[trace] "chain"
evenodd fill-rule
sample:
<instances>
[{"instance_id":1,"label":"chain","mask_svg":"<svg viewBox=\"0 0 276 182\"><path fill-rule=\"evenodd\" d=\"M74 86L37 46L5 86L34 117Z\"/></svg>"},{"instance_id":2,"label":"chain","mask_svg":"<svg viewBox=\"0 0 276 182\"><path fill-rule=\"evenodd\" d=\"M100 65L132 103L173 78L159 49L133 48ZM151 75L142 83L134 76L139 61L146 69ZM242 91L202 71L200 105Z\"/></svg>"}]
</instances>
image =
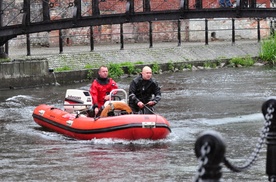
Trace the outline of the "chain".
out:
<instances>
[{"instance_id":1,"label":"chain","mask_svg":"<svg viewBox=\"0 0 276 182\"><path fill-rule=\"evenodd\" d=\"M271 119L273 119L274 108L273 108L271 104L267 109L267 113L265 116L265 120L264 125L261 132L259 140L258 140L259 142L257 143L255 148L248 160L245 164L244 166L238 167L233 166L226 158L224 158L224 162L226 166L227 167L231 170L237 172L239 172L250 167L257 159L259 155L261 149L264 143L267 136L268 130L269 132L269 127L271 124Z\"/></svg>"},{"instance_id":2,"label":"chain","mask_svg":"<svg viewBox=\"0 0 276 182\"><path fill-rule=\"evenodd\" d=\"M201 154L199 158L198 159L199 166L197 172L196 176L194 181L196 182L200 182L199 181L204 174L205 174L205 170L204 165L206 165L208 163L208 159L207 154L209 154L211 149L208 143L206 141L202 147L201 146L200 154Z\"/></svg>"},{"instance_id":3,"label":"chain","mask_svg":"<svg viewBox=\"0 0 276 182\"><path fill-rule=\"evenodd\" d=\"M270 177L269 181L272 182L276 182L276 176L274 175Z\"/></svg>"}]
</instances>

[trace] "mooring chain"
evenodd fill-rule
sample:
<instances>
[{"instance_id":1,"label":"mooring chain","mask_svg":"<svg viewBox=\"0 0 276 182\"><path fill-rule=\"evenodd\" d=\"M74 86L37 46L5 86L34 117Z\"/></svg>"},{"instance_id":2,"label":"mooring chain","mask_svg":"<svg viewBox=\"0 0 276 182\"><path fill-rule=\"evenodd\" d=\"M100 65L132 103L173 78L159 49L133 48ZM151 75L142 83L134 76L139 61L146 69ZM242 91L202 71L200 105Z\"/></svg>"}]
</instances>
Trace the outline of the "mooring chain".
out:
<instances>
[{"instance_id":1,"label":"mooring chain","mask_svg":"<svg viewBox=\"0 0 276 182\"><path fill-rule=\"evenodd\" d=\"M201 155L200 156L198 159L199 166L198 167L197 173L194 181L197 182L199 182L199 179L205 174L205 170L204 165L206 165L208 163L208 159L207 154L209 154L211 149L211 148L208 143L209 142L205 142L204 145L202 145L200 152Z\"/></svg>"},{"instance_id":2,"label":"mooring chain","mask_svg":"<svg viewBox=\"0 0 276 182\"><path fill-rule=\"evenodd\" d=\"M256 161L259 155L261 149L264 143L267 136L268 130L269 132L269 127L271 124L271 119L273 119L273 117L274 109L272 105L271 105L267 108L267 112L265 116L265 120L264 125L261 132L260 137L258 140L259 141L256 145L256 147L250 156L248 160L248 162L246 162L244 166L238 167L233 166L225 157L224 159L224 164L231 170L237 172L239 172L248 168Z\"/></svg>"}]
</instances>

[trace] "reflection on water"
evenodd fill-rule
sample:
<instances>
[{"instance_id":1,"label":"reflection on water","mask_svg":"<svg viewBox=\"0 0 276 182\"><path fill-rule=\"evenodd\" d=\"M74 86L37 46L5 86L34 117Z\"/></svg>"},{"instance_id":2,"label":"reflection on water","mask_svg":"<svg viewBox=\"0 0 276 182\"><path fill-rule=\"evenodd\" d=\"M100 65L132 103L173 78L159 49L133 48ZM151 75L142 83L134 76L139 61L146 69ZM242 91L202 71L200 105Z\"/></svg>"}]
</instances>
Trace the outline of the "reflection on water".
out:
<instances>
[{"instance_id":1,"label":"reflection on water","mask_svg":"<svg viewBox=\"0 0 276 182\"><path fill-rule=\"evenodd\" d=\"M228 69L191 71L176 73L171 73L155 76L162 87L162 99L155 111L169 120L171 124L172 132L167 139L156 141L141 140L137 141L130 141L106 139L87 141L76 141L52 132L43 130L32 120L32 111L38 104L45 103L58 107L62 107L65 92L67 88L89 89L90 83L84 83L73 85L37 88L31 88L19 90L0 91L0 137L1 147L0 151L1 181L130 181L192 181L195 175L198 163L194 153L194 144L197 137L201 132L211 129L221 133L227 145L226 153L228 160L237 165L243 165L245 161L250 155L257 142L264 120L260 109L263 102L269 97L275 95L275 69L255 68ZM223 167L223 175L224 181L239 181L243 182L250 181L268 181L265 172L265 160L266 151L264 146L259 159L248 171L236 174ZM128 89L128 85L132 78L118 80L120 88Z\"/></svg>"}]
</instances>

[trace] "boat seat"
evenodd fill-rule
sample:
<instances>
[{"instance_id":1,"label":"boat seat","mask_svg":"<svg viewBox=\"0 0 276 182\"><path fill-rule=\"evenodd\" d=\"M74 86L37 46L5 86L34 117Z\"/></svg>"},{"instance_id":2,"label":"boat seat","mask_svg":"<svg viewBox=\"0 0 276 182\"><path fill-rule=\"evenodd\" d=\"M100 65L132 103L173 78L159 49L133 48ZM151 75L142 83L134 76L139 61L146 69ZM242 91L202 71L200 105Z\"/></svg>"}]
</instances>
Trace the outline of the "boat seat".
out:
<instances>
[{"instance_id":1,"label":"boat seat","mask_svg":"<svg viewBox=\"0 0 276 182\"><path fill-rule=\"evenodd\" d=\"M122 101L112 101L108 103L109 104L105 106L100 115L100 117L115 116L115 111L119 110L121 114L128 114L132 113L132 111L130 107L129 108L128 104Z\"/></svg>"}]
</instances>

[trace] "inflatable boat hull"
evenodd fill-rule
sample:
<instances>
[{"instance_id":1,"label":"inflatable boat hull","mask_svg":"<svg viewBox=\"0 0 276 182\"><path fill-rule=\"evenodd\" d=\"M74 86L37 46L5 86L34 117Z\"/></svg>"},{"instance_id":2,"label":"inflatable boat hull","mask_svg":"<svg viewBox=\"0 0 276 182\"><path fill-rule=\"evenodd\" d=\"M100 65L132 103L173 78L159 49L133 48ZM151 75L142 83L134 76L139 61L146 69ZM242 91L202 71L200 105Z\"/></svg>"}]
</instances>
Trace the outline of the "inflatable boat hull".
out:
<instances>
[{"instance_id":1,"label":"inflatable boat hull","mask_svg":"<svg viewBox=\"0 0 276 182\"><path fill-rule=\"evenodd\" d=\"M63 110L47 105L40 105L34 109L33 115L34 121L39 125L46 128L71 138L82 140L86 140L106 138L112 138L130 140L147 139L154 140L163 139L167 137L171 131L169 123L165 118L159 115L152 115L154 114L147 115L131 114L116 116L103 117L96 119L89 117L80 117L76 118L76 114L71 114Z\"/></svg>"}]
</instances>

